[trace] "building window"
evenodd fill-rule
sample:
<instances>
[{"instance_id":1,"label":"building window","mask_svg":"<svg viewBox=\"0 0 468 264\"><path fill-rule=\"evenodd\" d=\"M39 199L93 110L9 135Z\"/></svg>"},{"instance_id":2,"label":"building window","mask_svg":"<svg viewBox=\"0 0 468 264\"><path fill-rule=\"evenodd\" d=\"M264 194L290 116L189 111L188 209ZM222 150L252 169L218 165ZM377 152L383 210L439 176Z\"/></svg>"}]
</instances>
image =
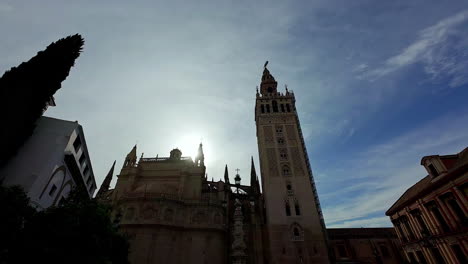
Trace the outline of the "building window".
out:
<instances>
[{"instance_id":1,"label":"building window","mask_svg":"<svg viewBox=\"0 0 468 264\"><path fill-rule=\"evenodd\" d=\"M83 171L83 176L86 176L89 170L89 168L87 165Z\"/></svg>"},{"instance_id":2,"label":"building window","mask_svg":"<svg viewBox=\"0 0 468 264\"><path fill-rule=\"evenodd\" d=\"M456 200L453 197L449 199L448 198L447 202L451 209L453 210L460 221L466 221L466 219L465 215L463 211Z\"/></svg>"},{"instance_id":3,"label":"building window","mask_svg":"<svg viewBox=\"0 0 468 264\"><path fill-rule=\"evenodd\" d=\"M290 112L290 106L291 105L287 104L286 105L287 112Z\"/></svg>"},{"instance_id":4,"label":"building window","mask_svg":"<svg viewBox=\"0 0 468 264\"><path fill-rule=\"evenodd\" d=\"M280 149L280 159L282 160L286 160L287 158L287 153L286 149Z\"/></svg>"},{"instance_id":5,"label":"building window","mask_svg":"<svg viewBox=\"0 0 468 264\"><path fill-rule=\"evenodd\" d=\"M86 180L86 185L89 186L92 180L92 177L88 177L87 182Z\"/></svg>"},{"instance_id":6,"label":"building window","mask_svg":"<svg viewBox=\"0 0 468 264\"><path fill-rule=\"evenodd\" d=\"M440 264L444 264L446 263L438 248L434 247L435 248L431 248L431 251L436 261L436 263Z\"/></svg>"},{"instance_id":7,"label":"building window","mask_svg":"<svg viewBox=\"0 0 468 264\"><path fill-rule=\"evenodd\" d=\"M300 236L299 229L296 227L294 227L293 232L294 237L299 237Z\"/></svg>"},{"instance_id":8,"label":"building window","mask_svg":"<svg viewBox=\"0 0 468 264\"><path fill-rule=\"evenodd\" d=\"M86 159L86 157L84 153L83 152L79 159L79 162L81 166L83 166Z\"/></svg>"},{"instance_id":9,"label":"building window","mask_svg":"<svg viewBox=\"0 0 468 264\"><path fill-rule=\"evenodd\" d=\"M284 139L282 137L278 137L280 138L277 138L277 143L280 144L284 144Z\"/></svg>"},{"instance_id":10,"label":"building window","mask_svg":"<svg viewBox=\"0 0 468 264\"><path fill-rule=\"evenodd\" d=\"M65 200L66 199L62 196L60 199L58 204L60 205L58 206L62 206L64 204Z\"/></svg>"},{"instance_id":11,"label":"building window","mask_svg":"<svg viewBox=\"0 0 468 264\"><path fill-rule=\"evenodd\" d=\"M286 186L288 191L292 191L292 187L290 183L288 183L287 186Z\"/></svg>"},{"instance_id":12,"label":"building window","mask_svg":"<svg viewBox=\"0 0 468 264\"><path fill-rule=\"evenodd\" d=\"M265 113L265 108L263 104L261 106L261 113Z\"/></svg>"},{"instance_id":13,"label":"building window","mask_svg":"<svg viewBox=\"0 0 468 264\"><path fill-rule=\"evenodd\" d=\"M461 263L467 263L467 259L463 251L460 246L461 245L455 244L453 245L451 245L451 247L453 251L454 252L456 257L460 264Z\"/></svg>"},{"instance_id":14,"label":"building window","mask_svg":"<svg viewBox=\"0 0 468 264\"><path fill-rule=\"evenodd\" d=\"M282 104L280 105L281 109L281 112L285 112L284 104Z\"/></svg>"},{"instance_id":15,"label":"building window","mask_svg":"<svg viewBox=\"0 0 468 264\"><path fill-rule=\"evenodd\" d=\"M434 216L442 229L443 232L449 232L450 230L449 226L440 212L439 209L434 202L430 202L427 206Z\"/></svg>"},{"instance_id":16,"label":"building window","mask_svg":"<svg viewBox=\"0 0 468 264\"><path fill-rule=\"evenodd\" d=\"M419 263L423 264L427 264L427 261L422 251L416 251L416 254L418 258L419 262Z\"/></svg>"},{"instance_id":17,"label":"building window","mask_svg":"<svg viewBox=\"0 0 468 264\"><path fill-rule=\"evenodd\" d=\"M423 219L421 214L420 210L413 210L411 213L418 223L421 229L421 234L424 236L422 237L427 236L429 235L429 231L426 224Z\"/></svg>"},{"instance_id":18,"label":"building window","mask_svg":"<svg viewBox=\"0 0 468 264\"><path fill-rule=\"evenodd\" d=\"M266 108L267 113L270 113L270 105L268 104L267 103Z\"/></svg>"},{"instance_id":19,"label":"building window","mask_svg":"<svg viewBox=\"0 0 468 264\"><path fill-rule=\"evenodd\" d=\"M283 175L284 176L289 176L290 174L290 170L288 166L286 165L284 165L282 169Z\"/></svg>"},{"instance_id":20,"label":"building window","mask_svg":"<svg viewBox=\"0 0 468 264\"><path fill-rule=\"evenodd\" d=\"M78 152L80 147L81 147L81 140L78 134L73 144L75 152Z\"/></svg>"},{"instance_id":21,"label":"building window","mask_svg":"<svg viewBox=\"0 0 468 264\"><path fill-rule=\"evenodd\" d=\"M417 261L413 252L409 252L408 254L409 262L411 263L415 263L415 264L419 262Z\"/></svg>"},{"instance_id":22,"label":"building window","mask_svg":"<svg viewBox=\"0 0 468 264\"><path fill-rule=\"evenodd\" d=\"M276 100L273 100L272 103L273 112L278 112L278 105Z\"/></svg>"},{"instance_id":23,"label":"building window","mask_svg":"<svg viewBox=\"0 0 468 264\"><path fill-rule=\"evenodd\" d=\"M284 131L282 131L282 127L276 127L276 133L280 134Z\"/></svg>"},{"instance_id":24,"label":"building window","mask_svg":"<svg viewBox=\"0 0 468 264\"><path fill-rule=\"evenodd\" d=\"M49 192L49 196L53 196L57 189L57 186L54 184L52 184L52 186Z\"/></svg>"},{"instance_id":25,"label":"building window","mask_svg":"<svg viewBox=\"0 0 468 264\"><path fill-rule=\"evenodd\" d=\"M403 229L401 225L401 221L402 220L398 219L394 221L394 224L399 232L401 236L401 238L403 242L407 242L408 241L408 237L407 239L405 232L404 234Z\"/></svg>"},{"instance_id":26,"label":"building window","mask_svg":"<svg viewBox=\"0 0 468 264\"><path fill-rule=\"evenodd\" d=\"M437 170L436 169L433 164L429 164L428 167L430 172L433 177L435 177L439 176L439 174Z\"/></svg>"},{"instance_id":27,"label":"building window","mask_svg":"<svg viewBox=\"0 0 468 264\"><path fill-rule=\"evenodd\" d=\"M348 256L347 253L345 246L346 245L338 244L337 246L338 254L340 258L346 258Z\"/></svg>"},{"instance_id":28,"label":"building window","mask_svg":"<svg viewBox=\"0 0 468 264\"><path fill-rule=\"evenodd\" d=\"M285 201L285 208L286 216L290 216L291 214L291 210L289 205L289 201Z\"/></svg>"},{"instance_id":29,"label":"building window","mask_svg":"<svg viewBox=\"0 0 468 264\"><path fill-rule=\"evenodd\" d=\"M272 87L268 87L267 90L268 93L273 93L273 88Z\"/></svg>"},{"instance_id":30,"label":"building window","mask_svg":"<svg viewBox=\"0 0 468 264\"><path fill-rule=\"evenodd\" d=\"M390 257L390 254L386 245L382 244L380 246L380 250L383 257L386 258Z\"/></svg>"},{"instance_id":31,"label":"building window","mask_svg":"<svg viewBox=\"0 0 468 264\"><path fill-rule=\"evenodd\" d=\"M414 240L415 238L413 231L410 226L409 223L408 217L404 216L402 217L402 221L406 230L407 230L409 237L410 240Z\"/></svg>"},{"instance_id":32,"label":"building window","mask_svg":"<svg viewBox=\"0 0 468 264\"><path fill-rule=\"evenodd\" d=\"M298 217L300 214L301 214L299 205L297 201L295 203L295 212Z\"/></svg>"}]
</instances>

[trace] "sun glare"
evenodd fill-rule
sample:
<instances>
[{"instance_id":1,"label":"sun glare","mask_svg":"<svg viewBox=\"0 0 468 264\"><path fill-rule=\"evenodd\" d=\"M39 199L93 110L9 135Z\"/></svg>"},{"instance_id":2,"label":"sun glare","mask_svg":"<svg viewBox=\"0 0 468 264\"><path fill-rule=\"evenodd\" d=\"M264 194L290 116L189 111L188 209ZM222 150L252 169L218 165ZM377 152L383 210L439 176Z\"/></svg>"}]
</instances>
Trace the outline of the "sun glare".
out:
<instances>
[{"instance_id":1,"label":"sun glare","mask_svg":"<svg viewBox=\"0 0 468 264\"><path fill-rule=\"evenodd\" d=\"M189 157L193 158L194 160L196 156L198 151L198 147L201 141L201 137L195 134L187 134L189 135L184 135L177 140L176 139L176 143L175 147L182 151L182 156Z\"/></svg>"}]
</instances>

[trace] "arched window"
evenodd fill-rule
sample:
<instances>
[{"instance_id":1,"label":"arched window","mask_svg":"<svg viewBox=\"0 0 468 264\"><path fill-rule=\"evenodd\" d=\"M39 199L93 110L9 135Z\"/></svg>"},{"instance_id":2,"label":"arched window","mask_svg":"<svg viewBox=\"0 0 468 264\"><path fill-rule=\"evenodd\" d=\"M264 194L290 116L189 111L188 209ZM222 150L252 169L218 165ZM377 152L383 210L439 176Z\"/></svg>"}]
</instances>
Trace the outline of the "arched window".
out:
<instances>
[{"instance_id":1,"label":"arched window","mask_svg":"<svg viewBox=\"0 0 468 264\"><path fill-rule=\"evenodd\" d=\"M282 104L280 105L281 109L281 112L285 112L284 104Z\"/></svg>"},{"instance_id":2,"label":"arched window","mask_svg":"<svg viewBox=\"0 0 468 264\"><path fill-rule=\"evenodd\" d=\"M270 113L270 105L268 104L267 103L266 108L267 113Z\"/></svg>"},{"instance_id":3,"label":"arched window","mask_svg":"<svg viewBox=\"0 0 468 264\"><path fill-rule=\"evenodd\" d=\"M286 186L288 191L292 191L292 187L290 183L288 183L287 186Z\"/></svg>"},{"instance_id":4,"label":"arched window","mask_svg":"<svg viewBox=\"0 0 468 264\"><path fill-rule=\"evenodd\" d=\"M277 138L277 140L278 144L284 144L284 139L281 137Z\"/></svg>"},{"instance_id":5,"label":"arched window","mask_svg":"<svg viewBox=\"0 0 468 264\"><path fill-rule=\"evenodd\" d=\"M290 112L290 106L291 105L287 104L286 105L287 112Z\"/></svg>"},{"instance_id":6,"label":"arched window","mask_svg":"<svg viewBox=\"0 0 468 264\"><path fill-rule=\"evenodd\" d=\"M261 106L261 113L264 113L265 112L265 108L263 104Z\"/></svg>"},{"instance_id":7,"label":"arched window","mask_svg":"<svg viewBox=\"0 0 468 264\"><path fill-rule=\"evenodd\" d=\"M267 90L268 93L272 93L273 92L273 88L272 87L268 87Z\"/></svg>"},{"instance_id":8,"label":"arched window","mask_svg":"<svg viewBox=\"0 0 468 264\"><path fill-rule=\"evenodd\" d=\"M283 176L290 176L290 169L288 165L284 165L282 168Z\"/></svg>"},{"instance_id":9,"label":"arched window","mask_svg":"<svg viewBox=\"0 0 468 264\"><path fill-rule=\"evenodd\" d=\"M273 112L278 112L278 105L275 99L274 101L273 99L272 104Z\"/></svg>"},{"instance_id":10,"label":"arched window","mask_svg":"<svg viewBox=\"0 0 468 264\"><path fill-rule=\"evenodd\" d=\"M290 228L291 235L291 239L294 241L303 241L304 239L304 233L300 225L296 223L293 223Z\"/></svg>"}]
</instances>

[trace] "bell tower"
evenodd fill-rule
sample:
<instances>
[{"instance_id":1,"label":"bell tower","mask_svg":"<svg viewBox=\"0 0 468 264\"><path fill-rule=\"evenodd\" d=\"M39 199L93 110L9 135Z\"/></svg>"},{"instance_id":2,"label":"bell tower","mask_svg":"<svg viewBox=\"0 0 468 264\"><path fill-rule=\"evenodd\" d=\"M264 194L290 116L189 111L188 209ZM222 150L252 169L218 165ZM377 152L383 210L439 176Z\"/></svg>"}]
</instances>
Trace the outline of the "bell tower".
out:
<instances>
[{"instance_id":1,"label":"bell tower","mask_svg":"<svg viewBox=\"0 0 468 264\"><path fill-rule=\"evenodd\" d=\"M260 86L260 93L257 87L255 111L256 128L261 172L261 180L266 210L266 222L269 245L269 263L329 263L326 230L315 185L295 105L295 94L286 87L284 92L277 92L277 83L275 79L267 68L265 64Z\"/></svg>"}]
</instances>

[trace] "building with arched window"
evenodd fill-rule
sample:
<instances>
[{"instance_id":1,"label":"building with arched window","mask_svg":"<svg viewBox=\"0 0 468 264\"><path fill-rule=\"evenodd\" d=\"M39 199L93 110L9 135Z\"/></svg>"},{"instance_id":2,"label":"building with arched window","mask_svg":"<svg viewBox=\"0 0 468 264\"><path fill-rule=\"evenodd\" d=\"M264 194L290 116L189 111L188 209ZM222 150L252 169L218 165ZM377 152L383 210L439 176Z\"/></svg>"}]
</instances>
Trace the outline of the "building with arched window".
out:
<instances>
[{"instance_id":1,"label":"building with arched window","mask_svg":"<svg viewBox=\"0 0 468 264\"><path fill-rule=\"evenodd\" d=\"M87 190L90 198L96 190L96 185L93 171L82 127L77 121L68 121L42 116L38 121L33 133L19 150L17 154L0 170L0 179L6 185L21 185L29 197L33 205L39 209L46 208L57 204L63 199L67 197L71 189L75 186L79 186Z\"/></svg>"},{"instance_id":2,"label":"building with arched window","mask_svg":"<svg viewBox=\"0 0 468 264\"><path fill-rule=\"evenodd\" d=\"M451 155L434 155L422 157L421 164L429 174L409 188L388 210L386 214L391 219L402 245L407 260L412 263L467 263L468 247L468 147L459 153Z\"/></svg>"}]
</instances>

